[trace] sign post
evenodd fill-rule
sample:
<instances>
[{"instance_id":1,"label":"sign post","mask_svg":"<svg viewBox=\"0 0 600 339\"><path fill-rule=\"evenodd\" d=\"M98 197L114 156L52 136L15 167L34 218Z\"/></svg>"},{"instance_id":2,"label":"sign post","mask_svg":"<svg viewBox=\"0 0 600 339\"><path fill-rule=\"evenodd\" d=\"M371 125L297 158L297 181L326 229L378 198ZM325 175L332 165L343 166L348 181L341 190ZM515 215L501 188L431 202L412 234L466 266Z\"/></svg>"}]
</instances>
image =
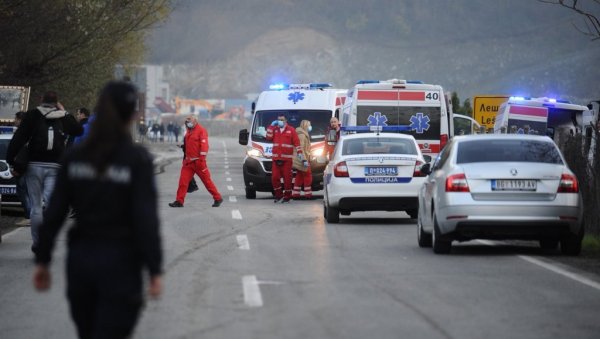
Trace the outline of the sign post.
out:
<instances>
[{"instance_id":1,"label":"sign post","mask_svg":"<svg viewBox=\"0 0 600 339\"><path fill-rule=\"evenodd\" d=\"M509 96L497 95L478 95L473 98L473 118L482 126L486 126L486 129L494 128L495 120L497 114L501 105L509 100Z\"/></svg>"}]
</instances>

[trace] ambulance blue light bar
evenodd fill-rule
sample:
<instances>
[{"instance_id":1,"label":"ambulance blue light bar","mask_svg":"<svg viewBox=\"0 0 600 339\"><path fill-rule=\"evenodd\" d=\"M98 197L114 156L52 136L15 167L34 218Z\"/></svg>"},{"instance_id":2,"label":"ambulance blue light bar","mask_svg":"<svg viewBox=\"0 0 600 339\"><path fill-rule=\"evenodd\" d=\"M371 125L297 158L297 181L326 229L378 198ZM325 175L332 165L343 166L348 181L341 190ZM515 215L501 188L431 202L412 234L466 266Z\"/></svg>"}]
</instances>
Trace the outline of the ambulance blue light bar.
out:
<instances>
[{"instance_id":1,"label":"ambulance blue light bar","mask_svg":"<svg viewBox=\"0 0 600 339\"><path fill-rule=\"evenodd\" d=\"M281 83L275 83L277 84L273 84L269 85L269 89L272 90L281 90L288 89L290 85Z\"/></svg>"},{"instance_id":2,"label":"ambulance blue light bar","mask_svg":"<svg viewBox=\"0 0 600 339\"><path fill-rule=\"evenodd\" d=\"M392 125L390 126L342 126L341 129L342 131L351 132L408 132L413 129L408 125Z\"/></svg>"},{"instance_id":3,"label":"ambulance blue light bar","mask_svg":"<svg viewBox=\"0 0 600 339\"><path fill-rule=\"evenodd\" d=\"M380 81L378 80L360 80L355 84L371 84L380 83Z\"/></svg>"},{"instance_id":4,"label":"ambulance blue light bar","mask_svg":"<svg viewBox=\"0 0 600 339\"><path fill-rule=\"evenodd\" d=\"M312 83L309 85L310 89L328 88L330 88L334 86L330 83Z\"/></svg>"},{"instance_id":5,"label":"ambulance blue light bar","mask_svg":"<svg viewBox=\"0 0 600 339\"><path fill-rule=\"evenodd\" d=\"M409 80L405 82L408 84L425 84L421 81L417 80Z\"/></svg>"}]
</instances>

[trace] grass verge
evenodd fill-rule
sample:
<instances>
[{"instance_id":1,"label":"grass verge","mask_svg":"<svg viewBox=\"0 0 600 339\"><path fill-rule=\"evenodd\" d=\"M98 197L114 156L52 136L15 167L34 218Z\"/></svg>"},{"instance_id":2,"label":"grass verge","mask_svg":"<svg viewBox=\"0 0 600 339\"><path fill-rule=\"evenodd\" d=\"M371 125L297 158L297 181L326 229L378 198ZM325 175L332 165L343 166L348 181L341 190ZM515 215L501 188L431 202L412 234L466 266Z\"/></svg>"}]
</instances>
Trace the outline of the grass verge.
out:
<instances>
[{"instance_id":1,"label":"grass verge","mask_svg":"<svg viewBox=\"0 0 600 339\"><path fill-rule=\"evenodd\" d=\"M600 236L591 235L587 235L583 238L582 247L583 251L587 254L589 254L600 255Z\"/></svg>"}]
</instances>

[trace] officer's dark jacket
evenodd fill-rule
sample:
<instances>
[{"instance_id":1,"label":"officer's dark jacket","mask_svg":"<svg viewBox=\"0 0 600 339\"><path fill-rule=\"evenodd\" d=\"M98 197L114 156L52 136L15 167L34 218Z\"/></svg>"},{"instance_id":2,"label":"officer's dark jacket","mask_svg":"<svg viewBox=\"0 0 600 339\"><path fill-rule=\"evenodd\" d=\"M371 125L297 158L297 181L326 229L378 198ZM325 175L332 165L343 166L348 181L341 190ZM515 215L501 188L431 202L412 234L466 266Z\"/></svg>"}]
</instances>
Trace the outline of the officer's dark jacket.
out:
<instances>
[{"instance_id":1,"label":"officer's dark jacket","mask_svg":"<svg viewBox=\"0 0 600 339\"><path fill-rule=\"evenodd\" d=\"M40 241L36 256L36 263L46 264L50 262L55 239L71 206L76 214L76 221L69 233L69 245L79 241L117 246L121 245L131 249L135 257L139 258L140 263L146 266L152 275L161 274L162 259L157 208L157 195L151 155L142 147L127 141L121 144L104 173L100 174L86 159L81 147L76 147L66 155L58 174L55 188L44 214L44 221L40 229Z\"/></svg>"}]
</instances>

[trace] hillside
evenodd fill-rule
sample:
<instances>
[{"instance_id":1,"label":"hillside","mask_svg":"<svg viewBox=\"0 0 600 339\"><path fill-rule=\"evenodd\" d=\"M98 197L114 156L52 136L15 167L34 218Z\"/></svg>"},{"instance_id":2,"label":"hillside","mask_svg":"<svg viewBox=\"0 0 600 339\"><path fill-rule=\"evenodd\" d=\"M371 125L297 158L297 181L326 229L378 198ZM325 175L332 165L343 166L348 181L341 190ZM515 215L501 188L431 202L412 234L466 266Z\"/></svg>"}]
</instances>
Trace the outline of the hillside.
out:
<instances>
[{"instance_id":1,"label":"hillside","mask_svg":"<svg viewBox=\"0 0 600 339\"><path fill-rule=\"evenodd\" d=\"M580 20L567 11L531 0L456 0L452 1L434 0L406 1L382 0L345 1L293 0L249 0L241 2L229 0L183 1L165 26L158 30L150 40L151 52L150 62L172 64L170 77L177 93L188 96L219 97L240 97L249 92L257 92L273 81L330 81L341 87L349 87L358 79L405 78L440 84L449 90L457 90L463 98L478 93L515 93L531 95L559 95L582 101L600 96L600 67L595 66L600 60L600 42L591 42L571 26Z\"/></svg>"}]
</instances>

